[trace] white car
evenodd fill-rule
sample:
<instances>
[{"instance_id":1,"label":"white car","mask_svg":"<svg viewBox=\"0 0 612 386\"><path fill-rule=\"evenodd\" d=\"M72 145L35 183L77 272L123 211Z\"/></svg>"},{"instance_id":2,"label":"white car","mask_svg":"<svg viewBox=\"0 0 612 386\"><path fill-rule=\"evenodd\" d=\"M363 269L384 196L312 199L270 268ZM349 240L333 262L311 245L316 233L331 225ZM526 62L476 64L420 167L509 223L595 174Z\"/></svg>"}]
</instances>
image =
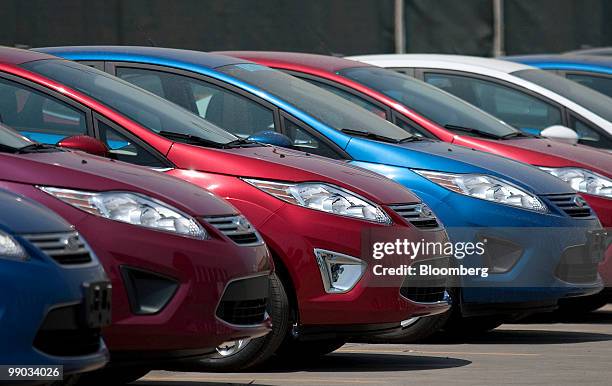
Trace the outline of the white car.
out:
<instances>
[{"instance_id":1,"label":"white car","mask_svg":"<svg viewBox=\"0 0 612 386\"><path fill-rule=\"evenodd\" d=\"M556 75L526 65L495 59L454 55L419 54L351 56L347 58L399 71L425 81L457 96L486 111L511 125L530 133L576 142L576 136L581 144L612 150L612 99L588 88Z\"/></svg>"}]
</instances>

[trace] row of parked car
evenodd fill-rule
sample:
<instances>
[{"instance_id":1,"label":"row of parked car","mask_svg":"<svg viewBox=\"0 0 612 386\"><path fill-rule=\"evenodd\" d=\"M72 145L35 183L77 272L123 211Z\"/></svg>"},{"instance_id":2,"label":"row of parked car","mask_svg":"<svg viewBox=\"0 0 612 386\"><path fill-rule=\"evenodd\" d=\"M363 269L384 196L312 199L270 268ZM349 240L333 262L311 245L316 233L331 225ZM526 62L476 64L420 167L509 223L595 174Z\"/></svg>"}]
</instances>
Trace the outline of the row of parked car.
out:
<instances>
[{"instance_id":1,"label":"row of parked car","mask_svg":"<svg viewBox=\"0 0 612 386\"><path fill-rule=\"evenodd\" d=\"M88 385L124 384L140 378L152 369L168 369L186 361L204 371L236 371L254 367L278 355L304 357L328 354L349 341L414 343L441 331L452 335L486 332L507 321L559 308L569 313L588 312L610 301L612 254L606 230L612 223L612 123L602 111L609 112L612 100L575 83L530 67L491 59L424 56L361 57L356 60L307 54L264 52L207 53L164 48L94 46L33 49L0 48L0 298L0 361L4 365L63 365L67 381ZM466 257L460 264L489 269L488 277L428 276L418 280L409 275L378 278L371 269L377 263L362 245L374 235L377 241L487 242L484 255ZM405 265L445 268L459 264L452 254L438 252L401 260Z\"/></svg>"}]
</instances>

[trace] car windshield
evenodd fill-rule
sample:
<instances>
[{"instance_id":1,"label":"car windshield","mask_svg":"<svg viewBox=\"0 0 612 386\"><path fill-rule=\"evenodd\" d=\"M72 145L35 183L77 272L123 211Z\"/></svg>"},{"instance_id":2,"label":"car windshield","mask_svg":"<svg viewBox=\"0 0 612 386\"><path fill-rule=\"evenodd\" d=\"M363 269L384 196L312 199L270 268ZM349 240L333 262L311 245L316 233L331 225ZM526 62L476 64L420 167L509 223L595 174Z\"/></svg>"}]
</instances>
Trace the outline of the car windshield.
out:
<instances>
[{"instance_id":1,"label":"car windshield","mask_svg":"<svg viewBox=\"0 0 612 386\"><path fill-rule=\"evenodd\" d=\"M34 145L32 144L36 143L29 140L17 132L3 125L0 125L0 151L9 152L14 152L18 150L27 146Z\"/></svg>"},{"instance_id":2,"label":"car windshield","mask_svg":"<svg viewBox=\"0 0 612 386\"><path fill-rule=\"evenodd\" d=\"M114 109L145 127L155 132L170 132L199 137L221 145L237 140L235 136L194 114L166 100L126 82L91 67L68 61L59 60L42 60L25 63L22 67L66 85L83 93Z\"/></svg>"},{"instance_id":3,"label":"car windshield","mask_svg":"<svg viewBox=\"0 0 612 386\"><path fill-rule=\"evenodd\" d=\"M278 97L316 118L325 124L337 130L346 130L365 131L371 134L389 138L396 140L401 140L411 136L402 129L366 110L334 94L309 83L277 70L255 64L236 64L220 67L218 70L258 87L265 91Z\"/></svg>"},{"instance_id":4,"label":"car windshield","mask_svg":"<svg viewBox=\"0 0 612 386\"><path fill-rule=\"evenodd\" d=\"M365 85L401 103L429 119L442 126L465 128L473 129L498 137L508 136L519 131L472 105L448 93L426 83L391 70L374 67L358 67L340 70L339 74L357 82Z\"/></svg>"},{"instance_id":5,"label":"car windshield","mask_svg":"<svg viewBox=\"0 0 612 386\"><path fill-rule=\"evenodd\" d=\"M564 78L539 69L530 69L513 72L512 75L529 81L552 91L584 107L594 113L607 120L612 122L612 98L577 83Z\"/></svg>"}]
</instances>

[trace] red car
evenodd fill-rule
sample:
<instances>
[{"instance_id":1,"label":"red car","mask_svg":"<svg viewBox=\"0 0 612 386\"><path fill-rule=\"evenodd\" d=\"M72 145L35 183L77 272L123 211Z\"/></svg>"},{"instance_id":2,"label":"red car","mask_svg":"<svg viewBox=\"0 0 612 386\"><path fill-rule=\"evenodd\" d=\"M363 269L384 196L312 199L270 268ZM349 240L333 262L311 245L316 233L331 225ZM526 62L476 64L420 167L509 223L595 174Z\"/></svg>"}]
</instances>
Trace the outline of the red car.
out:
<instances>
[{"instance_id":1,"label":"red car","mask_svg":"<svg viewBox=\"0 0 612 386\"><path fill-rule=\"evenodd\" d=\"M333 351L348 338L402 329L402 322L411 318L444 312L449 309L445 276L435 276L416 285L408 275L378 276L372 271L378 264L368 249L367 238L382 241L400 239L446 242L446 232L431 212L409 190L382 176L341 162L243 140L165 100L93 68L40 53L1 48L0 75L13 78L17 88L30 90L32 86L48 98L63 102L62 108L43 103L31 104L18 92L12 93L12 109L0 103L0 113L5 121L26 135L76 148L93 150L94 146L70 135L87 134L97 138L109 147L111 157L166 172L214 192L233 203L261 233L271 251L279 281L273 281L270 310L273 321L273 332L265 337L253 340L237 340L219 347L217 355L202 362L209 368L234 370L251 366L264 360L278 349L298 355L321 354ZM429 256L425 254L414 260L405 257L399 260L405 265L413 264L448 265L448 256ZM35 115L36 120L19 120L20 110ZM205 276L219 274L214 272L201 272ZM226 225L220 221L216 225L223 229ZM98 152L104 153L104 146L98 146ZM418 286L431 287L426 291Z\"/></svg>"},{"instance_id":2,"label":"red car","mask_svg":"<svg viewBox=\"0 0 612 386\"><path fill-rule=\"evenodd\" d=\"M127 368L111 367L83 379L84 384L111 383L138 379L164 360L210 355L224 341L262 336L270 332L270 322L265 310L272 266L268 251L260 236L232 206L210 193L172 177L137 166L32 142L15 134L11 143L0 143L0 187L28 197L48 207L73 224L87 240L100 259L112 282L113 288L112 325L102 332L111 352L113 365L131 366ZM248 232L231 231L231 224L242 224ZM82 255L64 254L63 258L81 262ZM6 81L4 71L0 83ZM34 93L26 98L36 98ZM0 125L0 130L10 130Z\"/></svg>"},{"instance_id":3,"label":"red car","mask_svg":"<svg viewBox=\"0 0 612 386\"><path fill-rule=\"evenodd\" d=\"M612 154L582 145L574 145L526 135L463 101L434 87L394 71L351 60L335 57L311 54L276 52L240 51L227 51L218 53L253 61L266 66L282 70L354 102L403 128L411 133L503 156L540 167L565 180L578 190L597 214L604 227L612 228ZM600 273L607 288L604 292L591 298L591 305L583 298L574 306L592 308L597 308L610 299L612 283L612 245L607 249L606 258L600 265Z\"/></svg>"}]
</instances>

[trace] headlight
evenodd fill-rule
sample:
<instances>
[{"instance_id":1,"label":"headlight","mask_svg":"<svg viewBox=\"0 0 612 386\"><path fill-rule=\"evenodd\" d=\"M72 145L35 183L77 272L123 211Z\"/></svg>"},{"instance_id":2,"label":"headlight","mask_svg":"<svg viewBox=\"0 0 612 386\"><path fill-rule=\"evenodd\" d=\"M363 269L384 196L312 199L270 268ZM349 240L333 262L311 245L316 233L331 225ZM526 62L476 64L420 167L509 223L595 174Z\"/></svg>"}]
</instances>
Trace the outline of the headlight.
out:
<instances>
[{"instance_id":1,"label":"headlight","mask_svg":"<svg viewBox=\"0 0 612 386\"><path fill-rule=\"evenodd\" d=\"M557 168L541 167L539 168L553 175L570 184L573 189L579 192L606 197L612 198L612 180L606 177L584 169L578 168Z\"/></svg>"},{"instance_id":2,"label":"headlight","mask_svg":"<svg viewBox=\"0 0 612 386\"><path fill-rule=\"evenodd\" d=\"M40 189L75 207L91 214L117 221L178 234L199 239L207 238L206 230L193 218L168 205L154 199L138 194L126 192L88 192L48 187L40 187Z\"/></svg>"},{"instance_id":3,"label":"headlight","mask_svg":"<svg viewBox=\"0 0 612 386\"><path fill-rule=\"evenodd\" d=\"M249 179L245 179L245 181L261 190L278 198L284 201L297 205L334 214L367 220L387 224L391 223L391 219L384 211L381 207L356 194L335 186L323 183L286 183Z\"/></svg>"},{"instance_id":4,"label":"headlight","mask_svg":"<svg viewBox=\"0 0 612 386\"><path fill-rule=\"evenodd\" d=\"M321 273L326 293L345 293L349 291L354 287L364 274L366 266L365 262L357 258L339 253L320 249L315 249L314 251Z\"/></svg>"},{"instance_id":5,"label":"headlight","mask_svg":"<svg viewBox=\"0 0 612 386\"><path fill-rule=\"evenodd\" d=\"M27 259L27 255L25 251L19 243L10 235L4 232L0 231L0 259L18 260L22 261Z\"/></svg>"},{"instance_id":6,"label":"headlight","mask_svg":"<svg viewBox=\"0 0 612 386\"><path fill-rule=\"evenodd\" d=\"M456 174L418 170L413 170L418 174L443 187L458 193L467 195L473 197L504 204L542 212L546 212L547 208L538 197L502 180L491 176L478 174Z\"/></svg>"}]
</instances>

